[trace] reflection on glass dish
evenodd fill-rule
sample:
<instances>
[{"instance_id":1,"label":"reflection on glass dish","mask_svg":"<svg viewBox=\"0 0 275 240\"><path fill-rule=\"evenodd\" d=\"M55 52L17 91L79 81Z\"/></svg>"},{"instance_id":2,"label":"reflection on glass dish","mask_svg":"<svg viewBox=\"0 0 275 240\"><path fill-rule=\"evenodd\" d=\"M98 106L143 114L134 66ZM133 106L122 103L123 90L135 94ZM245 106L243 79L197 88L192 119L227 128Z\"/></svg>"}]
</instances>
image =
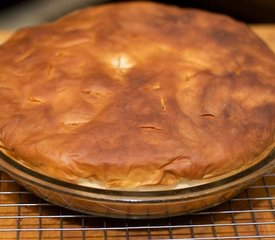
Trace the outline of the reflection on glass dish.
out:
<instances>
[{"instance_id":1,"label":"reflection on glass dish","mask_svg":"<svg viewBox=\"0 0 275 240\"><path fill-rule=\"evenodd\" d=\"M130 218L153 218L166 217L178 215L201 210L221 203L231 198L259 178L272 169L275 165L275 151L273 150L266 158L252 166L242 171L229 176L222 176L218 179L204 183L202 182L193 186L184 186L181 188L167 190L159 189L153 189L150 191L133 191L129 190L125 191L120 190L95 188L74 184L49 177L34 171L20 164L2 153L0 153L0 165L2 169L27 189L45 200L52 202L60 206L86 213L109 217Z\"/></svg>"}]
</instances>

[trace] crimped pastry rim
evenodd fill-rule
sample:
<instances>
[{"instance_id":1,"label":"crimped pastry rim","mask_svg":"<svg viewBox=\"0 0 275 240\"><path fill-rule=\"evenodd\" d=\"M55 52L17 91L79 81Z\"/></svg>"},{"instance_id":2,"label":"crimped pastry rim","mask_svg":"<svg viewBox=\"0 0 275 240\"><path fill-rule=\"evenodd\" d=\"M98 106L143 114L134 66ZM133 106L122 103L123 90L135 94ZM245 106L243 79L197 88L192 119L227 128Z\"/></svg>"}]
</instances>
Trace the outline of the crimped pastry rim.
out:
<instances>
[{"instance_id":1,"label":"crimped pastry rim","mask_svg":"<svg viewBox=\"0 0 275 240\"><path fill-rule=\"evenodd\" d=\"M273 148L269 154L265 158L253 165L243 170L232 175L199 185L187 187L176 189L162 190L138 191L134 189L133 190L109 189L97 188L80 185L58 179L56 179L33 170L23 165L9 157L0 150L0 159L4 161L9 165L19 171L30 176L38 179L50 184L65 188L69 194L74 194L69 191L71 190L82 191L82 192L99 194L102 195L106 195L107 202L109 196L128 197L151 197L152 202L154 198L174 196L178 195L191 194L212 190L216 188L225 186L239 180L244 179L250 175L255 173L263 169L268 166L268 170L275 166L275 148ZM146 202L151 202L147 198ZM109 199L109 201L114 201L113 199ZM158 201L162 201L160 198Z\"/></svg>"}]
</instances>

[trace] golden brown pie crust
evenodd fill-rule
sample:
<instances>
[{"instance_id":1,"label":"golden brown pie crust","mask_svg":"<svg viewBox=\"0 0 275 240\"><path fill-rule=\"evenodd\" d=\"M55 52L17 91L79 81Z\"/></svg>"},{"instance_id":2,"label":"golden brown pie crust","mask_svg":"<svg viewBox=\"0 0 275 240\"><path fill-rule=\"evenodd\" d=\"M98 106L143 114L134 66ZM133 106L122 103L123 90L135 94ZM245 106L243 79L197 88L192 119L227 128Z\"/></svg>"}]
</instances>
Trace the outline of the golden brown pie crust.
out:
<instances>
[{"instance_id":1,"label":"golden brown pie crust","mask_svg":"<svg viewBox=\"0 0 275 240\"><path fill-rule=\"evenodd\" d=\"M19 30L0 49L0 137L2 151L18 161L34 170L52 177L76 183L91 182L107 187L128 187L176 185L180 182L215 177L246 167L262 159L274 147L275 137L275 57L271 50L244 24L225 16L191 9L185 9L148 2L128 2L111 4L88 8L71 14L53 23Z\"/></svg>"}]
</instances>

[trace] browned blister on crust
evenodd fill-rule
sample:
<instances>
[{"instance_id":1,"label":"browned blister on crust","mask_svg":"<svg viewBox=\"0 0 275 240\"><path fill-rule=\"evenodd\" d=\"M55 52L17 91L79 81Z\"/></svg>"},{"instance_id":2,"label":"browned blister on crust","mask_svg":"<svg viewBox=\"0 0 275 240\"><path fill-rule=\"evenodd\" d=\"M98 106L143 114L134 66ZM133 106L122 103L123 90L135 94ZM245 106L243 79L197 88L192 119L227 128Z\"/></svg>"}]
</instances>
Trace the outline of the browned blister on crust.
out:
<instances>
[{"instance_id":1,"label":"browned blister on crust","mask_svg":"<svg viewBox=\"0 0 275 240\"><path fill-rule=\"evenodd\" d=\"M219 176L242 169L259 161L274 147L275 125L275 55L247 26L228 17L191 9L184 9L147 2L110 4L89 8L71 14L53 23L20 30L0 48L0 121L1 145L4 152L28 167L49 176L76 183L96 183L104 187L137 187L174 185L196 179L200 180Z\"/></svg>"}]
</instances>

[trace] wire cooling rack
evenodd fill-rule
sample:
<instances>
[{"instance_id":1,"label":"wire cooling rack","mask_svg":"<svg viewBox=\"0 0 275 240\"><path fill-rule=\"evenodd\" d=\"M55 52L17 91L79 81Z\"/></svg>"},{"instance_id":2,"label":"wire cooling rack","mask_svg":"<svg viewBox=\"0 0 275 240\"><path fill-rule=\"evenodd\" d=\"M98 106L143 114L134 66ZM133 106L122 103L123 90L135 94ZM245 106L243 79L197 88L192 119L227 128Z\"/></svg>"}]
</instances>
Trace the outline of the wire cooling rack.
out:
<instances>
[{"instance_id":1,"label":"wire cooling rack","mask_svg":"<svg viewBox=\"0 0 275 240\"><path fill-rule=\"evenodd\" d=\"M213 208L200 212L188 215L170 218L149 220L130 220L102 218L78 213L54 205L38 198L21 187L5 173L0 172L0 239L6 240L11 239L21 240L26 239L30 240L77 239L85 240L96 239L102 239L106 240L117 239L181 239L189 240L190 239L204 240L227 239L275 239L275 170L271 173L266 175L236 197L230 201Z\"/></svg>"}]
</instances>

